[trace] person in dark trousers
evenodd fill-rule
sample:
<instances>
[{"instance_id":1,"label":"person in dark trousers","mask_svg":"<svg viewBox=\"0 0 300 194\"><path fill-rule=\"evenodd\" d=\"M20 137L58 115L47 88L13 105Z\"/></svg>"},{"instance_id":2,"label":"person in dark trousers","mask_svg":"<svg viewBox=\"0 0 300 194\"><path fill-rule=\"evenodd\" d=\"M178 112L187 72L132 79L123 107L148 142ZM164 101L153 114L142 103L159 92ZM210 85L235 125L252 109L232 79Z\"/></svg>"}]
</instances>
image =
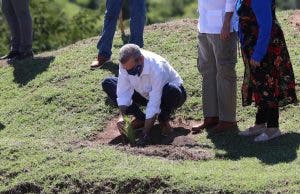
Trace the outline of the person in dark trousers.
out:
<instances>
[{"instance_id":1,"label":"person in dark trousers","mask_svg":"<svg viewBox=\"0 0 300 194\"><path fill-rule=\"evenodd\" d=\"M97 60L91 64L91 69L95 69L100 68L106 63L110 60L112 54L111 50L112 48L113 38L115 33L117 22L124 0L106 0L106 9L104 21L104 25L102 35L97 45L98 51L99 49ZM146 7L145 0L129 0L130 16L130 31L131 33L129 42L137 45L142 48L144 43L143 42L143 36L146 14Z\"/></svg>"},{"instance_id":2,"label":"person in dark trousers","mask_svg":"<svg viewBox=\"0 0 300 194\"><path fill-rule=\"evenodd\" d=\"M248 106L254 101L257 108L256 119L255 124L239 134L243 136L257 136L254 140L257 142L268 141L281 135L279 127L279 107L285 106L297 102L295 87L296 83L290 58L283 32L276 18L275 10L276 4L275 0L238 0L237 7L237 12L239 16L239 34L243 59L245 66L244 82L242 88L242 100L243 106Z\"/></svg>"},{"instance_id":3,"label":"person in dark trousers","mask_svg":"<svg viewBox=\"0 0 300 194\"><path fill-rule=\"evenodd\" d=\"M11 33L10 52L6 55L2 57L1 56L1 60L9 59L14 59L21 60L33 57L32 46L32 36L33 32L32 27L32 19L30 13L29 6L30 0L2 0L2 11L7 21Z\"/></svg>"},{"instance_id":4,"label":"person in dark trousers","mask_svg":"<svg viewBox=\"0 0 300 194\"><path fill-rule=\"evenodd\" d=\"M149 133L157 117L164 134L169 134L172 130L169 122L171 113L183 105L186 99L186 93L182 84L183 82L180 76L166 60L157 54L141 49L137 45L131 44L127 44L121 48L120 53L119 77L114 77L106 78L102 83L102 87L114 104L120 108L120 117L117 125L120 131L122 131L124 124L123 115L132 115L136 118L132 122L132 127L136 129L143 127L143 137L138 141L138 145L143 146L150 143ZM146 106L146 114L140 110L139 105Z\"/></svg>"}]
</instances>

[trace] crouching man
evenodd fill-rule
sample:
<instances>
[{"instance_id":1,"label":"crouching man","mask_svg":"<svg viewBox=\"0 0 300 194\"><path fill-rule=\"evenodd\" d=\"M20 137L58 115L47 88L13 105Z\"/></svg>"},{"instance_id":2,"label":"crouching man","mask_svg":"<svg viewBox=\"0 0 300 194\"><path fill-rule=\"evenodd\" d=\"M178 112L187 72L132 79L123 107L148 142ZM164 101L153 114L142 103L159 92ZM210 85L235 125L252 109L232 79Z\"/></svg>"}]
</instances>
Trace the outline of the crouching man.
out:
<instances>
[{"instance_id":1,"label":"crouching man","mask_svg":"<svg viewBox=\"0 0 300 194\"><path fill-rule=\"evenodd\" d=\"M132 44L127 44L120 49L119 58L119 77L114 77L106 78L102 83L103 90L107 93L108 97L120 108L120 117L117 125L120 131L124 126L123 115L132 115L136 118L132 122L132 127L136 129L143 127L143 136L138 140L137 144L140 146L144 146L150 143L149 133L155 122L157 117L163 133L167 134L173 131L169 122L171 113L183 105L186 99L186 93L184 88L182 85L183 82L180 76L166 60L157 54L139 48L139 46ZM138 106L141 106L146 106L145 114Z\"/></svg>"}]
</instances>

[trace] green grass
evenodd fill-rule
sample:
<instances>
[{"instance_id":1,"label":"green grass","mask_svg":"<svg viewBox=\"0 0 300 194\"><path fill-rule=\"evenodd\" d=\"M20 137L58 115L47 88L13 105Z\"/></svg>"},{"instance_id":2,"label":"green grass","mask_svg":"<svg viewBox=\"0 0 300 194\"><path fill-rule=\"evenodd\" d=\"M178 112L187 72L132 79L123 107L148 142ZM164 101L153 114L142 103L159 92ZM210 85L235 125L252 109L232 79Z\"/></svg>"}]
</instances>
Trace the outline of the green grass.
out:
<instances>
[{"instance_id":1,"label":"green grass","mask_svg":"<svg viewBox=\"0 0 300 194\"><path fill-rule=\"evenodd\" d=\"M256 192L279 192L300 193L300 161L299 157L300 131L300 106L290 106L281 110L280 122L282 130L287 134L281 138L268 143L254 144L251 138L242 138L232 134L213 136L204 133L199 136L199 142L206 145L215 156L212 160L204 161L172 161L156 158L126 154L107 146L80 147L75 149L71 142L83 140L102 130L106 122L117 114L117 110L113 108L107 103L105 93L99 88L99 81L116 73L118 65L112 64L99 71L90 71L88 65L94 58L97 51L95 47L98 38L94 38L76 44L60 50L41 54L38 59L31 62L17 63L9 67L0 68L0 124L0 191L22 191L34 192L42 189L45 193L62 192L95 192L99 191L122 192ZM145 49L151 50L167 58L184 79L189 98L185 104L176 114L187 119L201 119L202 115L201 106L201 78L196 67L197 53L197 34L196 25L183 20L161 25L156 28L151 27L146 30L145 37ZM284 30L295 72L297 83L300 83L300 35L291 26L288 21L288 17L293 12L278 12L280 21ZM238 99L238 115L239 125L242 130L254 122L255 107L241 108L240 91ZM117 53L122 44L119 33L115 39L113 51L113 61L117 63ZM243 65L240 58L237 66L239 85L241 85L243 70ZM300 96L299 88L296 93Z\"/></svg>"},{"instance_id":2,"label":"green grass","mask_svg":"<svg viewBox=\"0 0 300 194\"><path fill-rule=\"evenodd\" d=\"M59 4L61 8L67 15L67 16L71 18L71 17L75 15L79 12L81 8L77 5L73 3L69 2L69 0L55 0L55 2Z\"/></svg>"}]
</instances>

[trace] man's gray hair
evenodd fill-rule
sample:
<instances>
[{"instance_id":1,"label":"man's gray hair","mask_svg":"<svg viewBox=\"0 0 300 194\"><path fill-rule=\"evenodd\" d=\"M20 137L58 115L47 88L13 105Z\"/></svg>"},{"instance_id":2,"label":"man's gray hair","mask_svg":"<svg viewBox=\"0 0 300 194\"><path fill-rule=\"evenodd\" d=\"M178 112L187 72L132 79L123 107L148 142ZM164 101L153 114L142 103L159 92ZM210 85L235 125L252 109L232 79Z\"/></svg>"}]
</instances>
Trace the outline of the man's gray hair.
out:
<instances>
[{"instance_id":1,"label":"man's gray hair","mask_svg":"<svg viewBox=\"0 0 300 194\"><path fill-rule=\"evenodd\" d=\"M135 59L139 58L142 54L141 53L140 47L138 45L132 44L128 44L124 45L120 50L119 55L119 60L121 63L122 64L126 63L130 58L134 58Z\"/></svg>"}]
</instances>

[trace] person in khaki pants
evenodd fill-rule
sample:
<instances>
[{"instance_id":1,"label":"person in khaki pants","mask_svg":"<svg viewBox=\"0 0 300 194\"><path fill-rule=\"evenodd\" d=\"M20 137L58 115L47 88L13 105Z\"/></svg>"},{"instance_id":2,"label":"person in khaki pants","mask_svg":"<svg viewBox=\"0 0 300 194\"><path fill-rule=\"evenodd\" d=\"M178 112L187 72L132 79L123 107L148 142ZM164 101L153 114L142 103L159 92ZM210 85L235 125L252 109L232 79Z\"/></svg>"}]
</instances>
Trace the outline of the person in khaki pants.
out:
<instances>
[{"instance_id":1,"label":"person in khaki pants","mask_svg":"<svg viewBox=\"0 0 300 194\"><path fill-rule=\"evenodd\" d=\"M200 17L198 21L199 38L198 51L198 68L202 76L202 95L204 120L199 124L191 128L195 132L199 132L205 128L212 128L212 132L218 133L237 128L236 119L236 74L235 67L237 60L237 39L233 29L233 25L232 18L236 3L236 0L218 0L212 1L202 0L198 0L198 9Z\"/></svg>"}]
</instances>

